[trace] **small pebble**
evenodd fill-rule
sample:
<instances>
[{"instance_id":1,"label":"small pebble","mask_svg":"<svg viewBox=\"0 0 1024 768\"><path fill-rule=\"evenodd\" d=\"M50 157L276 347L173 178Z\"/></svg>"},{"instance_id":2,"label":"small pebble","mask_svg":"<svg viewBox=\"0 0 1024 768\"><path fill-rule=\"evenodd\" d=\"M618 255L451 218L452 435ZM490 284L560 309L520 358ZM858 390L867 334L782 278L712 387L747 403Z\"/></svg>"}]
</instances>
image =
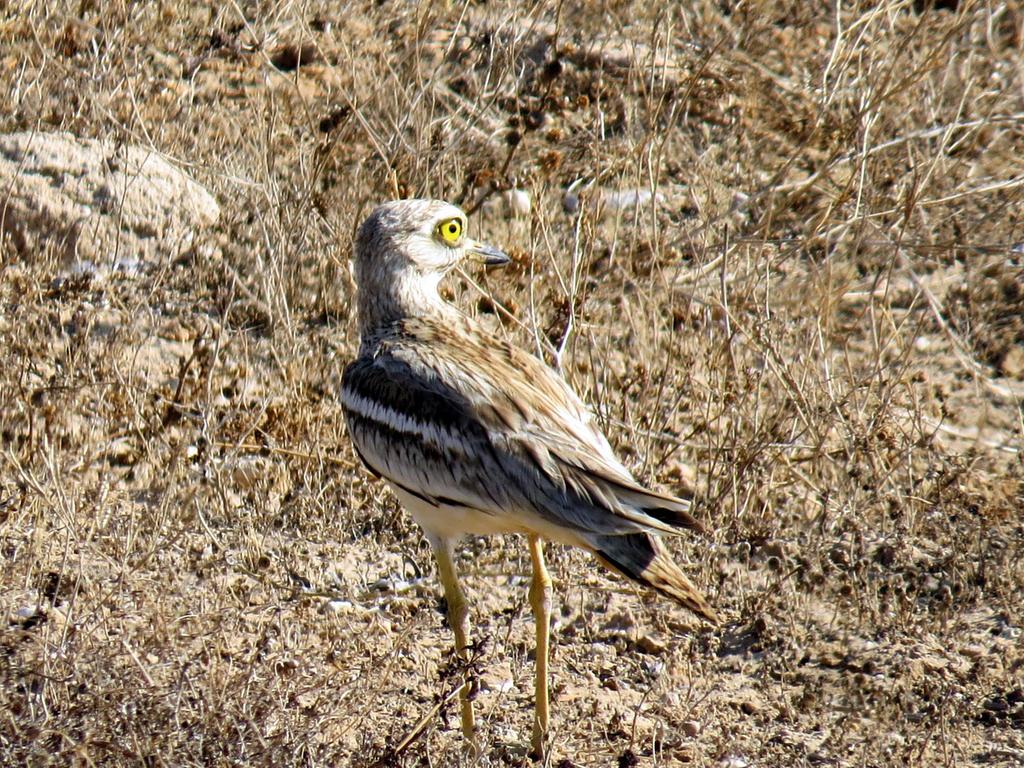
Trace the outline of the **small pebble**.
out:
<instances>
[{"instance_id":1,"label":"small pebble","mask_svg":"<svg viewBox=\"0 0 1024 768\"><path fill-rule=\"evenodd\" d=\"M688 720L682 722L680 726L685 735L690 738L696 738L699 734L701 730L700 723L694 720Z\"/></svg>"},{"instance_id":2,"label":"small pebble","mask_svg":"<svg viewBox=\"0 0 1024 768\"><path fill-rule=\"evenodd\" d=\"M740 707L743 712L748 715L756 714L760 709L760 705L756 702L752 700L747 700L742 702Z\"/></svg>"},{"instance_id":3,"label":"small pebble","mask_svg":"<svg viewBox=\"0 0 1024 768\"><path fill-rule=\"evenodd\" d=\"M508 190L505 194L506 202L510 215L517 218L522 217L526 217L530 215L532 204L530 193L525 190L515 188Z\"/></svg>"},{"instance_id":4,"label":"small pebble","mask_svg":"<svg viewBox=\"0 0 1024 768\"><path fill-rule=\"evenodd\" d=\"M602 201L605 207L610 210L621 210L643 206L652 200L651 190L638 188L618 191L605 191L602 195ZM655 197L656 202L663 202L663 198L660 194Z\"/></svg>"},{"instance_id":5,"label":"small pebble","mask_svg":"<svg viewBox=\"0 0 1024 768\"><path fill-rule=\"evenodd\" d=\"M665 653L667 649L665 643L650 635L643 635L636 642L637 648L642 652L654 655L659 655Z\"/></svg>"},{"instance_id":6,"label":"small pebble","mask_svg":"<svg viewBox=\"0 0 1024 768\"><path fill-rule=\"evenodd\" d=\"M326 603L326 610L336 614L347 613L353 609L353 602L346 600L331 600Z\"/></svg>"},{"instance_id":7,"label":"small pebble","mask_svg":"<svg viewBox=\"0 0 1024 768\"><path fill-rule=\"evenodd\" d=\"M392 579L384 577L378 580L371 585L370 589L374 591L385 592L392 592L397 593L406 591L411 587L411 583L402 579Z\"/></svg>"},{"instance_id":8,"label":"small pebble","mask_svg":"<svg viewBox=\"0 0 1024 768\"><path fill-rule=\"evenodd\" d=\"M649 659L644 661L643 665L646 671L653 677L658 677L665 671L665 664L661 661Z\"/></svg>"}]
</instances>

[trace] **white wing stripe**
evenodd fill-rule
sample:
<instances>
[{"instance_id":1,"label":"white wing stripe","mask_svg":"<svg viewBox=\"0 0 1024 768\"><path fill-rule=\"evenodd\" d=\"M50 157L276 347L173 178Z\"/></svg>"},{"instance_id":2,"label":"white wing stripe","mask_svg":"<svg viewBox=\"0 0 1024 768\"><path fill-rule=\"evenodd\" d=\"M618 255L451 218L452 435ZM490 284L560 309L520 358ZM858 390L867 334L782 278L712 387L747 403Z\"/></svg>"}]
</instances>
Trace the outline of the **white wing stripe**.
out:
<instances>
[{"instance_id":1,"label":"white wing stripe","mask_svg":"<svg viewBox=\"0 0 1024 768\"><path fill-rule=\"evenodd\" d=\"M465 440L448 429L431 422L418 420L397 411L383 403L365 397L344 386L341 391L343 406L364 418L380 423L399 433L419 436L425 441L440 448L455 449L464 454L468 453L468 448Z\"/></svg>"}]
</instances>

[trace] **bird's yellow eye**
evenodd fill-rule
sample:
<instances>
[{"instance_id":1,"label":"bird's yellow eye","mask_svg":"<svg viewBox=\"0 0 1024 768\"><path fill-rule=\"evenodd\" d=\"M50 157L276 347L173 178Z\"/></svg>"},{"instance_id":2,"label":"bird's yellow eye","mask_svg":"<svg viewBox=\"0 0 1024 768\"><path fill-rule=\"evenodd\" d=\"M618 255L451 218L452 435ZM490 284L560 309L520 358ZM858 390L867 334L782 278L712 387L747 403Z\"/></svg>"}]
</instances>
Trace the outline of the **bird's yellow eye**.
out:
<instances>
[{"instance_id":1,"label":"bird's yellow eye","mask_svg":"<svg viewBox=\"0 0 1024 768\"><path fill-rule=\"evenodd\" d=\"M437 228L437 232L440 237L446 244L455 245L461 239L463 232L463 225L461 220L457 218L453 218L441 222Z\"/></svg>"}]
</instances>

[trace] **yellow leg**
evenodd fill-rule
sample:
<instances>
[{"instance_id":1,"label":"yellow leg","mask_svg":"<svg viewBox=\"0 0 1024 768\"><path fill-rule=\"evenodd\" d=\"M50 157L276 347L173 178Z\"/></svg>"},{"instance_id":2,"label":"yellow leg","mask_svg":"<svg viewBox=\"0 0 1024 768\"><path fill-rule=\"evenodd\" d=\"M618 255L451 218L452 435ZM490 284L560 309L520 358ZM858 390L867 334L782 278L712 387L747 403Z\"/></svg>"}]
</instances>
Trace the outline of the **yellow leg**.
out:
<instances>
[{"instance_id":1,"label":"yellow leg","mask_svg":"<svg viewBox=\"0 0 1024 768\"><path fill-rule=\"evenodd\" d=\"M468 621L468 603L459 583L452 556L451 542L445 541L431 541L438 566L439 575L447 602L449 622L455 635L456 650L463 659L469 659ZM475 734L475 722L473 706L470 696L472 684L467 681L460 691L461 718L463 734L474 750L476 749Z\"/></svg>"},{"instance_id":2,"label":"yellow leg","mask_svg":"<svg viewBox=\"0 0 1024 768\"><path fill-rule=\"evenodd\" d=\"M538 757L544 756L544 739L549 727L548 694L548 668L550 613L550 591L551 581L545 565L542 540L537 535L530 535L529 540L533 571L533 578L529 592L529 597L535 620L536 632L536 672L535 695L535 715L532 742L532 753Z\"/></svg>"}]
</instances>

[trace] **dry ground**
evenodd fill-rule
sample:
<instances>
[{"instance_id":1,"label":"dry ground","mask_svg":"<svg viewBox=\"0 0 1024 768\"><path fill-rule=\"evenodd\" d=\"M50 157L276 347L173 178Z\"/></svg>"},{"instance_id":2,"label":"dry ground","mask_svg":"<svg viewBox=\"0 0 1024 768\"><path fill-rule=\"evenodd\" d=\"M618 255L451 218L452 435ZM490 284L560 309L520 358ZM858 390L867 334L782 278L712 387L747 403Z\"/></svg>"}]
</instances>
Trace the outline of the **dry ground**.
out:
<instances>
[{"instance_id":1,"label":"dry ground","mask_svg":"<svg viewBox=\"0 0 1024 768\"><path fill-rule=\"evenodd\" d=\"M474 233L515 253L514 269L453 279L451 297L514 342L541 351L593 404L614 445L638 476L666 490L694 481L711 535L680 540L675 549L727 620L718 631L604 573L583 553L551 548L556 600L552 766L982 766L1024 764L1024 469L1020 455L1024 385L1024 9L1019 2L940 2L818 3L510 3L290 2L7 2L0 3L0 130L63 130L151 146L185 167L222 201L224 217L196 249L137 273L76 274L51 254L2 252L0 267L0 762L4 765L454 765L464 762L450 692L455 674L428 547L391 496L357 467L333 393L355 345L348 260L352 229L376 202L400 194L446 197L474 209ZM531 629L521 540L469 540L462 565L475 606L484 765L524 765L532 708ZM503 191L514 185L532 195L532 214L512 216ZM422 719L426 730L396 756L388 752Z\"/></svg>"}]
</instances>

